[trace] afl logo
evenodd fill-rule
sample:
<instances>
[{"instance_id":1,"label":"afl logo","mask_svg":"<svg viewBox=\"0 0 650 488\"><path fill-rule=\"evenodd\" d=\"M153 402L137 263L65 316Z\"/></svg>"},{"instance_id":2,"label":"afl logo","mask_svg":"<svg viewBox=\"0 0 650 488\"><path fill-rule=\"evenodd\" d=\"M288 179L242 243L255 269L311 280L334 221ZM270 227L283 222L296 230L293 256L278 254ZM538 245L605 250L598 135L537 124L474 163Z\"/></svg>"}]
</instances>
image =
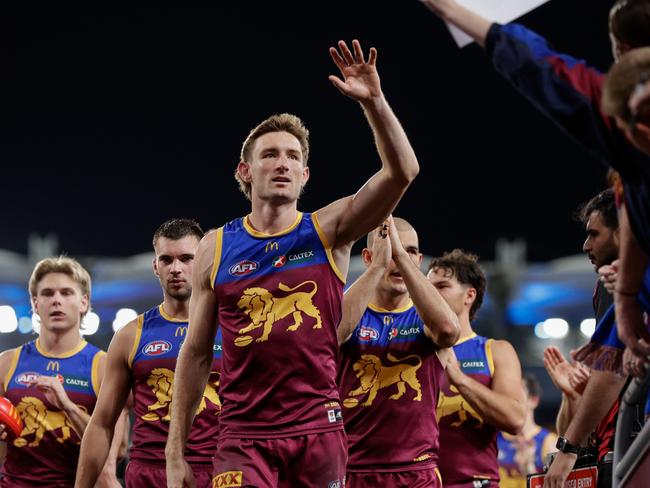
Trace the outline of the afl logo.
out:
<instances>
[{"instance_id":1,"label":"afl logo","mask_svg":"<svg viewBox=\"0 0 650 488\"><path fill-rule=\"evenodd\" d=\"M35 372L26 372L19 375L15 378L16 383L20 384L24 386L29 386L31 382L35 381L38 378L39 374Z\"/></svg>"},{"instance_id":2,"label":"afl logo","mask_svg":"<svg viewBox=\"0 0 650 488\"><path fill-rule=\"evenodd\" d=\"M284 254L273 259L272 266L275 268L279 268L285 265L286 261L286 256L285 258Z\"/></svg>"},{"instance_id":3,"label":"afl logo","mask_svg":"<svg viewBox=\"0 0 650 488\"><path fill-rule=\"evenodd\" d=\"M359 339L363 341L369 341L378 339L379 334L377 330L371 327L361 326L359 330L358 335Z\"/></svg>"},{"instance_id":4,"label":"afl logo","mask_svg":"<svg viewBox=\"0 0 650 488\"><path fill-rule=\"evenodd\" d=\"M172 349L172 345L168 341L162 340L157 340L148 343L142 348L142 353L148 356L156 356L164 354L168 352Z\"/></svg>"},{"instance_id":5,"label":"afl logo","mask_svg":"<svg viewBox=\"0 0 650 488\"><path fill-rule=\"evenodd\" d=\"M259 266L257 262L248 260L244 260L237 263L230 267L229 274L235 276L243 276L251 273L257 270Z\"/></svg>"}]
</instances>

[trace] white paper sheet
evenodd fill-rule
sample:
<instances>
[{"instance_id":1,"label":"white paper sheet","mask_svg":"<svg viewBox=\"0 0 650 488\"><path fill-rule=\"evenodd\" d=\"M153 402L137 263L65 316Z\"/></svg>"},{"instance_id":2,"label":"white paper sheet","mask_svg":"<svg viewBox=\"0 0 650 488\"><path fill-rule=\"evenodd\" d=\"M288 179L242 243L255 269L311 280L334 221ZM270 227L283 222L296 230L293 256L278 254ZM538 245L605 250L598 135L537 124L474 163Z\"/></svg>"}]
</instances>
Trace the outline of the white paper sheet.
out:
<instances>
[{"instance_id":1,"label":"white paper sheet","mask_svg":"<svg viewBox=\"0 0 650 488\"><path fill-rule=\"evenodd\" d=\"M500 23L508 23L520 17L541 5L548 2L550 0L457 0L457 2L467 8L492 21ZM448 24L449 29L454 39L460 48L474 41L463 32L454 26Z\"/></svg>"}]
</instances>

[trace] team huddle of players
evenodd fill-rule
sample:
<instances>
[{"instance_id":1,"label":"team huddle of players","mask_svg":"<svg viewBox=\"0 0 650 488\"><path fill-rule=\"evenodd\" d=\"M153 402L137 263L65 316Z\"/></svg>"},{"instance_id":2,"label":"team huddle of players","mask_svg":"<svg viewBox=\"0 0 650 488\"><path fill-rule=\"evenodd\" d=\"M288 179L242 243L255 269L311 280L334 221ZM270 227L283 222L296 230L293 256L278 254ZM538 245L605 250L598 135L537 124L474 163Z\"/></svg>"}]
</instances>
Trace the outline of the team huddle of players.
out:
<instances>
[{"instance_id":1,"label":"team huddle of players","mask_svg":"<svg viewBox=\"0 0 650 488\"><path fill-rule=\"evenodd\" d=\"M478 487L498 484L497 433L519 434L529 413L518 356L509 342L477 336L470 326L486 294L486 278L474 255L456 249L432 260L424 275L417 232L408 221L390 216L420 168L403 128L383 96L376 68L377 52L373 47L366 56L357 40L350 47L342 41L329 52L341 75L329 78L338 91L360 103L373 132L382 167L353 195L339 199L312 213L298 211L298 199L309 178L309 134L301 120L290 114L273 115L254 128L244 142L235 178L251 204L251 213L205 234L193 220L176 219L163 223L154 234L154 271L163 289L163 302L117 332L105 354L79 336L80 321L90 308L91 279L75 260L63 256L38 262L29 281L33 310L40 318L39 339L0 354L0 392L15 405L23 421L23 430L16 438L3 435L7 449L0 486L117 486L115 462L123 435L125 410L132 409L135 419L125 479L127 486L299 487ZM550 63L537 38L520 26L498 26L486 21L467 28L503 60L503 72L526 60L540 71L558 69L559 58ZM362 254L367 270L343 295L352 245L364 236L368 240ZM428 7L440 13L452 0L427 0Z\"/></svg>"}]
</instances>

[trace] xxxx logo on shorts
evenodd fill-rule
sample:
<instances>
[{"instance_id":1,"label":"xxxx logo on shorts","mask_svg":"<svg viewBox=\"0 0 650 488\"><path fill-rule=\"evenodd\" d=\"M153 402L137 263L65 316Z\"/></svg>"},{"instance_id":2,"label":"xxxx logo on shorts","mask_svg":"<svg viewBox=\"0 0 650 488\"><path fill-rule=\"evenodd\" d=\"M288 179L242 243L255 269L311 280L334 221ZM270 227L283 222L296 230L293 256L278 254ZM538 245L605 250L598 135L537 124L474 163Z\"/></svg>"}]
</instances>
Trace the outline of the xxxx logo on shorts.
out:
<instances>
[{"instance_id":1,"label":"xxxx logo on shorts","mask_svg":"<svg viewBox=\"0 0 650 488\"><path fill-rule=\"evenodd\" d=\"M243 482L243 471L227 471L219 474L213 478L212 483L213 488L234 488L241 487Z\"/></svg>"}]
</instances>

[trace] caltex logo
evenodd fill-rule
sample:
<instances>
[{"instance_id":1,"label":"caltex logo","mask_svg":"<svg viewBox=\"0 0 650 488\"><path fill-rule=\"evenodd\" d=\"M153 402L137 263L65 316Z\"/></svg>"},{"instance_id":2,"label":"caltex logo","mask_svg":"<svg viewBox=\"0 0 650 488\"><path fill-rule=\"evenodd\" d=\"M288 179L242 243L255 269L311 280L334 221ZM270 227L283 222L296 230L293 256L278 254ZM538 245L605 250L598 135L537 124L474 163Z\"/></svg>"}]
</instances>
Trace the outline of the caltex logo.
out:
<instances>
[{"instance_id":1,"label":"caltex logo","mask_svg":"<svg viewBox=\"0 0 650 488\"><path fill-rule=\"evenodd\" d=\"M394 338L398 335L398 329L396 328L391 328L391 329L389 333L389 340L393 339Z\"/></svg>"},{"instance_id":2,"label":"caltex logo","mask_svg":"<svg viewBox=\"0 0 650 488\"><path fill-rule=\"evenodd\" d=\"M272 266L275 268L279 268L285 265L286 263L286 257L283 255L274 258L272 262Z\"/></svg>"},{"instance_id":3,"label":"caltex logo","mask_svg":"<svg viewBox=\"0 0 650 488\"><path fill-rule=\"evenodd\" d=\"M243 276L251 273L257 270L259 266L257 262L249 260L243 260L231 266L229 270L229 274L236 276Z\"/></svg>"}]
</instances>

